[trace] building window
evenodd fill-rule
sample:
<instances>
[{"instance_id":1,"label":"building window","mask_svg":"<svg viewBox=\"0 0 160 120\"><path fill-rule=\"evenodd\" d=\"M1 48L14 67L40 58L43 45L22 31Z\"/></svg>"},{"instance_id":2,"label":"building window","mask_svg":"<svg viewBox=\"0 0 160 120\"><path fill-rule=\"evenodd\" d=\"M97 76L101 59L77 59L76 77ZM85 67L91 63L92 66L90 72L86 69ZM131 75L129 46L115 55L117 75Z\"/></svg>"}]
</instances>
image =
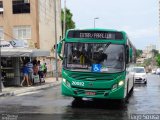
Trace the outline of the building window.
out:
<instances>
[{"instance_id":1,"label":"building window","mask_svg":"<svg viewBox=\"0 0 160 120\"><path fill-rule=\"evenodd\" d=\"M30 13L30 0L13 0L12 3L13 14L17 14L26 13Z\"/></svg>"},{"instance_id":2,"label":"building window","mask_svg":"<svg viewBox=\"0 0 160 120\"><path fill-rule=\"evenodd\" d=\"M0 1L0 8L3 8L3 3L4 2Z\"/></svg>"},{"instance_id":3,"label":"building window","mask_svg":"<svg viewBox=\"0 0 160 120\"><path fill-rule=\"evenodd\" d=\"M3 8L3 3L4 2L0 1L0 14L3 14L4 9Z\"/></svg>"},{"instance_id":4,"label":"building window","mask_svg":"<svg viewBox=\"0 0 160 120\"><path fill-rule=\"evenodd\" d=\"M15 26L13 29L13 34L15 39L20 40L30 40L31 38L31 27L29 26Z\"/></svg>"},{"instance_id":5,"label":"building window","mask_svg":"<svg viewBox=\"0 0 160 120\"><path fill-rule=\"evenodd\" d=\"M0 40L4 40L4 32L3 27L0 27Z\"/></svg>"}]
</instances>

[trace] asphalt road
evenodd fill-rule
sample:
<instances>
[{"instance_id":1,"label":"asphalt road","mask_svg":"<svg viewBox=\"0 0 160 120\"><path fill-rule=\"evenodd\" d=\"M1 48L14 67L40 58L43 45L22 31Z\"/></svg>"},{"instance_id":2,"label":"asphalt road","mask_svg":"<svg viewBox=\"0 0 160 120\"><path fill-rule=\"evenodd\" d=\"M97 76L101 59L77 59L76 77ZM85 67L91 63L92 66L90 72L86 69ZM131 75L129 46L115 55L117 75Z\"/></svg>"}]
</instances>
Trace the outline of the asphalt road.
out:
<instances>
[{"instance_id":1,"label":"asphalt road","mask_svg":"<svg viewBox=\"0 0 160 120\"><path fill-rule=\"evenodd\" d=\"M53 88L41 90L38 91L25 93L10 97L1 97L0 100L0 119L5 120L9 118L13 120L119 120L138 119L138 117L145 118L153 117L154 113L154 118L155 120L160 119L159 115L155 116L155 114L160 114L160 77L159 77L155 75L148 75L148 84L146 85L136 85L133 94L130 96L129 101L127 104L123 104L116 101L108 101L104 100L94 101L90 99L86 99L82 102L78 102L74 100L75 99L69 97L65 97L61 95L60 86L55 87ZM147 114L152 114L152 115L147 116Z\"/></svg>"}]
</instances>

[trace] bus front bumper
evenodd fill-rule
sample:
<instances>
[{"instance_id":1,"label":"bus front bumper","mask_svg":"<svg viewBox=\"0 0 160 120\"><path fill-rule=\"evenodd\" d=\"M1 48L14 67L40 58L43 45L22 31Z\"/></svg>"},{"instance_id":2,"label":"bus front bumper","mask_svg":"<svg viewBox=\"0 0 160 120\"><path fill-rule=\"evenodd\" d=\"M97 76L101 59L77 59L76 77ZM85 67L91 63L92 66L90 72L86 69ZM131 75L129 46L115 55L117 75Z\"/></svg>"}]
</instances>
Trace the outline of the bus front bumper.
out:
<instances>
[{"instance_id":1,"label":"bus front bumper","mask_svg":"<svg viewBox=\"0 0 160 120\"><path fill-rule=\"evenodd\" d=\"M80 88L73 88L68 86L64 83L62 82L61 86L62 94L66 96L76 97L85 98L90 98L105 99L123 99L124 97L124 93L125 89L124 86L122 86L112 90L95 90ZM91 94L88 94L89 93Z\"/></svg>"}]
</instances>

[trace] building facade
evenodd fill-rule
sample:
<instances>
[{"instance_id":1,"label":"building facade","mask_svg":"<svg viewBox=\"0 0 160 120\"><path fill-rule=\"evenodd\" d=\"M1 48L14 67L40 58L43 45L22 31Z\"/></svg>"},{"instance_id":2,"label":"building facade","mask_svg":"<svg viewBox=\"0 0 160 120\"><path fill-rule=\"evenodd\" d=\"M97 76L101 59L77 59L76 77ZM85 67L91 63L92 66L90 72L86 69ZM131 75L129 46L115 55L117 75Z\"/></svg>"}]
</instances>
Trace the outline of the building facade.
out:
<instances>
[{"instance_id":1,"label":"building facade","mask_svg":"<svg viewBox=\"0 0 160 120\"><path fill-rule=\"evenodd\" d=\"M156 50L156 45L149 44L151 45L146 46L144 50L143 51L143 55L142 56L147 59L150 58L154 57L154 52L153 54L152 50Z\"/></svg>"},{"instance_id":2,"label":"building facade","mask_svg":"<svg viewBox=\"0 0 160 120\"><path fill-rule=\"evenodd\" d=\"M146 46L144 51L147 53L151 52L152 50L156 50L156 45L151 44L147 46Z\"/></svg>"},{"instance_id":3,"label":"building facade","mask_svg":"<svg viewBox=\"0 0 160 120\"><path fill-rule=\"evenodd\" d=\"M140 64L144 63L145 60L151 58L153 58L155 55L153 51L154 50L156 50L156 45L151 44L147 46L146 46L144 50L143 51L142 55L138 58L137 59L136 63Z\"/></svg>"},{"instance_id":4,"label":"building facade","mask_svg":"<svg viewBox=\"0 0 160 120\"><path fill-rule=\"evenodd\" d=\"M60 0L0 0L0 40L10 41L15 40L23 40L28 43L29 48L36 48L44 50L48 50L51 52L51 56L53 56L52 51L56 39L59 40L62 34L61 27L61 5Z\"/></svg>"},{"instance_id":5,"label":"building facade","mask_svg":"<svg viewBox=\"0 0 160 120\"><path fill-rule=\"evenodd\" d=\"M61 1L59 0L0 0L0 42L1 44L7 41L24 41L24 42L28 48L35 49L50 51L50 56L45 58L39 58L37 59L41 59L42 62L46 62L47 64L49 75L50 76L52 75L54 67L53 65L54 61L54 51L55 40L59 41L60 40L62 35L61 18Z\"/></svg>"}]
</instances>

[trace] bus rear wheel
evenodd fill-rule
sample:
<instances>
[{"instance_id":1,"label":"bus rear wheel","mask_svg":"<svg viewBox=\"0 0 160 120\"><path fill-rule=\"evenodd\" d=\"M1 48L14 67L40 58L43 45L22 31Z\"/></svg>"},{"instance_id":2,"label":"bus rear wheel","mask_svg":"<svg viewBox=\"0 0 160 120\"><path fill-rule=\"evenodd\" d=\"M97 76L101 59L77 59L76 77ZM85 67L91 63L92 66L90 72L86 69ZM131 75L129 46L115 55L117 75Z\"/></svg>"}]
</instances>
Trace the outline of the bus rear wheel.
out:
<instances>
[{"instance_id":1,"label":"bus rear wheel","mask_svg":"<svg viewBox=\"0 0 160 120\"><path fill-rule=\"evenodd\" d=\"M146 80L144 84L147 84L147 82Z\"/></svg>"}]
</instances>

